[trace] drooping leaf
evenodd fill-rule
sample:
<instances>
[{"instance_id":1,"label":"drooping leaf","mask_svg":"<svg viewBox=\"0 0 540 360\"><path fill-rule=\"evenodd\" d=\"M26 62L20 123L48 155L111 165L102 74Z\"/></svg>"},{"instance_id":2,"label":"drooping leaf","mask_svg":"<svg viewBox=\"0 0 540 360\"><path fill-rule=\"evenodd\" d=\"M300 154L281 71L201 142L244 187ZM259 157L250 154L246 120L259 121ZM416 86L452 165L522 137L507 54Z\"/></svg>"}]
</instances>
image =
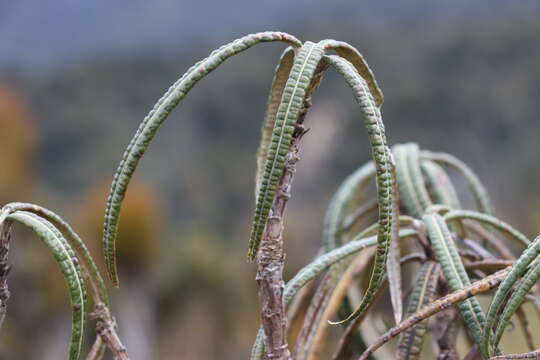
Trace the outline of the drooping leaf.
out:
<instances>
[{"instance_id":1,"label":"drooping leaf","mask_svg":"<svg viewBox=\"0 0 540 360\"><path fill-rule=\"evenodd\" d=\"M326 51L335 51L338 55L351 63L361 77L365 80L374 99L376 106L380 108L383 104L384 98L382 91L379 87L372 71L361 53L354 47L347 43L330 39L320 41Z\"/></svg>"},{"instance_id":2,"label":"drooping leaf","mask_svg":"<svg viewBox=\"0 0 540 360\"><path fill-rule=\"evenodd\" d=\"M272 135L272 131L274 127L277 113L283 94L287 80L294 62L294 48L290 47L284 51L276 68L269 95L266 107L266 111L261 132L261 140L257 154L257 164L255 184L255 196L259 196L260 186L265 164L271 142Z\"/></svg>"},{"instance_id":3,"label":"drooping leaf","mask_svg":"<svg viewBox=\"0 0 540 360\"><path fill-rule=\"evenodd\" d=\"M7 216L6 220L17 222L31 229L43 242L47 247L55 259L63 274L69 289L72 309L72 326L71 339L68 356L68 360L75 360L79 359L83 344L86 313L86 291L83 277L79 268L74 251L58 230L48 221L32 213L24 211L17 211Z\"/></svg>"},{"instance_id":4,"label":"drooping leaf","mask_svg":"<svg viewBox=\"0 0 540 360\"><path fill-rule=\"evenodd\" d=\"M172 111L194 86L199 81L230 57L246 50L261 42L282 41L296 47L301 45L300 41L288 34L280 32L264 32L245 36L219 48L211 53L209 57L197 63L191 68L176 82L166 92L158 101L154 107L142 122L127 148L114 177L109 195L105 214L103 240L104 253L108 274L114 285L118 286L118 278L116 264L116 249L115 244L120 210L127 188L141 158L144 154L161 125Z\"/></svg>"},{"instance_id":5,"label":"drooping leaf","mask_svg":"<svg viewBox=\"0 0 540 360\"><path fill-rule=\"evenodd\" d=\"M425 211L432 203L425 185L420 166L419 148L417 144L413 143L395 145L391 150L396 160L397 174L397 180L403 204L409 213L416 218L421 218Z\"/></svg>"},{"instance_id":6,"label":"drooping leaf","mask_svg":"<svg viewBox=\"0 0 540 360\"><path fill-rule=\"evenodd\" d=\"M101 275L87 247L78 234L73 230L71 226L58 215L50 210L35 204L18 202L16 203L10 203L4 206L9 208L13 211L25 211L33 213L50 222L59 230L70 245L77 254L77 258L81 260L80 265L84 276L87 280L92 288L92 294L95 303L102 302L108 306L109 304L109 299L105 284Z\"/></svg>"},{"instance_id":7,"label":"drooping leaf","mask_svg":"<svg viewBox=\"0 0 540 360\"><path fill-rule=\"evenodd\" d=\"M428 186L428 191L430 191L434 203L446 205L454 209L460 209L461 205L454 186L448 175L444 169L433 161L424 159L421 162L420 166Z\"/></svg>"},{"instance_id":8,"label":"drooping leaf","mask_svg":"<svg viewBox=\"0 0 540 360\"><path fill-rule=\"evenodd\" d=\"M498 230L507 235L509 239L517 241L521 245L527 247L529 246L531 242L527 237L517 230L510 225L490 215L473 211L467 210L455 210L448 213L444 215L444 220L447 222L463 219L468 219L483 223L492 227Z\"/></svg>"},{"instance_id":9,"label":"drooping leaf","mask_svg":"<svg viewBox=\"0 0 540 360\"><path fill-rule=\"evenodd\" d=\"M537 257L535 261L532 262L530 268L516 286L505 306L501 316L497 320L496 329L491 344L491 348L496 348L498 345L505 329L512 317L525 300L527 295L534 285L540 278L540 257Z\"/></svg>"},{"instance_id":10,"label":"drooping leaf","mask_svg":"<svg viewBox=\"0 0 540 360\"><path fill-rule=\"evenodd\" d=\"M479 178L469 166L457 158L449 154L445 153L425 151L422 151L420 157L431 160L442 165L448 166L453 168L461 174L468 182L477 205L478 210L483 213L489 214L493 214L491 203L487 191Z\"/></svg>"},{"instance_id":11,"label":"drooping leaf","mask_svg":"<svg viewBox=\"0 0 540 360\"><path fill-rule=\"evenodd\" d=\"M325 56L325 60L343 76L350 87L364 117L364 123L369 136L373 160L376 168L376 180L379 217L378 221L377 250L368 288L367 288L361 303L357 309L347 318L333 324L341 324L349 321L360 315L370 304L383 277L391 238L392 230L393 203L395 198L393 194L393 185L395 181L392 171L391 155L387 146L380 111L375 102L366 82L349 62L337 56Z\"/></svg>"},{"instance_id":12,"label":"drooping leaf","mask_svg":"<svg viewBox=\"0 0 540 360\"><path fill-rule=\"evenodd\" d=\"M296 123L300 117L304 102L310 90L318 66L324 52L321 45L310 42L306 42L298 51L296 56L279 105L266 158L264 171L260 180L259 192L256 203L255 212L249 243L248 259L254 260L257 254L258 249L275 196L278 185L284 169L285 159L292 141Z\"/></svg>"},{"instance_id":13,"label":"drooping leaf","mask_svg":"<svg viewBox=\"0 0 540 360\"><path fill-rule=\"evenodd\" d=\"M435 252L436 257L442 267L443 274L447 281L451 291L459 291L470 285L471 283L460 257L450 232L443 218L437 214L428 214L423 217L423 221L426 226L431 243ZM477 298L473 297L457 305L457 306L475 342L480 346L483 338L483 328L485 321L485 316ZM488 353L483 352L485 357Z\"/></svg>"}]
</instances>

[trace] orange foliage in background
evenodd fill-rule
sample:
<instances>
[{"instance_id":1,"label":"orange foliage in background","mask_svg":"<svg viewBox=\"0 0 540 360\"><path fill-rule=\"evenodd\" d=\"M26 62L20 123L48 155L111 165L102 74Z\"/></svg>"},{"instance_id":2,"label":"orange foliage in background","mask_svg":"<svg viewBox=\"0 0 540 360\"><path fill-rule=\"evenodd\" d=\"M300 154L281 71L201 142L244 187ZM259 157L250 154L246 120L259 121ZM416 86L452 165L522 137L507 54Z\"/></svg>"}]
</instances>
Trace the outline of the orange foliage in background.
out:
<instances>
[{"instance_id":1,"label":"orange foliage in background","mask_svg":"<svg viewBox=\"0 0 540 360\"><path fill-rule=\"evenodd\" d=\"M35 124L29 108L24 99L4 84L0 84L0 195L0 199L2 203L16 200L21 201L28 198L28 191L35 183L35 156L37 149L37 137Z\"/></svg>"}]
</instances>

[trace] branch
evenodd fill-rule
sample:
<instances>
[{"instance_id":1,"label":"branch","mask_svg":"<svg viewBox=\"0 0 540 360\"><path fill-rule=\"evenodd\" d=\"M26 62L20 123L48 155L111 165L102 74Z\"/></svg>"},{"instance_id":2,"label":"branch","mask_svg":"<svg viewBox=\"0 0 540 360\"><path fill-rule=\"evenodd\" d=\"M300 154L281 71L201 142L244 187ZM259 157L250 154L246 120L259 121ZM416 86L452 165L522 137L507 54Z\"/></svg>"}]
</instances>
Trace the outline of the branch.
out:
<instances>
[{"instance_id":1,"label":"branch","mask_svg":"<svg viewBox=\"0 0 540 360\"><path fill-rule=\"evenodd\" d=\"M7 302L10 296L7 282L7 278L10 271L11 267L8 263L9 248L11 236L10 237L11 222L5 222L5 218L9 213L9 209L3 209L0 213L0 328L1 328L7 312Z\"/></svg>"},{"instance_id":2,"label":"branch","mask_svg":"<svg viewBox=\"0 0 540 360\"><path fill-rule=\"evenodd\" d=\"M91 313L91 317L96 320L96 332L111 351L113 355L113 360L130 360L126 347L122 343L117 333L117 326L115 318L111 314L109 310L104 303L99 303L95 305L95 311ZM87 359L92 359L90 357L91 353ZM94 345L92 349L94 349Z\"/></svg>"}]
</instances>

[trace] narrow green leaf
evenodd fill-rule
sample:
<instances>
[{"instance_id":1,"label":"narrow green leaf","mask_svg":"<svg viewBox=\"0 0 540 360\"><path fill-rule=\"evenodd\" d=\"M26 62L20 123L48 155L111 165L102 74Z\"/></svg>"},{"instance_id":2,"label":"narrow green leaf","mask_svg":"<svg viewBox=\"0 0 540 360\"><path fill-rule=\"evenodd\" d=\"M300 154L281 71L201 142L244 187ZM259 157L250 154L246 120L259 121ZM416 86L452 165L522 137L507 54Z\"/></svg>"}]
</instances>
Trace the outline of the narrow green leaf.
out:
<instances>
[{"instance_id":1,"label":"narrow green leaf","mask_svg":"<svg viewBox=\"0 0 540 360\"><path fill-rule=\"evenodd\" d=\"M285 161L285 157L289 150L296 124L300 116L304 101L312 84L316 70L323 55L324 50L320 45L307 41L298 51L278 109L265 165L265 169L260 182L259 193L257 197L255 212L249 244L248 259L254 260L257 254L258 249L275 196L279 181L283 172Z\"/></svg>"},{"instance_id":2,"label":"narrow green leaf","mask_svg":"<svg viewBox=\"0 0 540 360\"><path fill-rule=\"evenodd\" d=\"M381 89L379 87L372 71L364 58L358 50L349 44L344 42L328 39L321 41L326 51L335 51L338 55L351 63L359 74L366 82L373 97L377 107L381 107L384 101L384 96Z\"/></svg>"},{"instance_id":3,"label":"narrow green leaf","mask_svg":"<svg viewBox=\"0 0 540 360\"><path fill-rule=\"evenodd\" d=\"M409 213L416 218L421 218L425 211L432 203L425 185L420 166L419 149L417 144L413 143L395 145L391 150L396 160L397 174L397 180L403 204Z\"/></svg>"},{"instance_id":4,"label":"narrow green leaf","mask_svg":"<svg viewBox=\"0 0 540 360\"><path fill-rule=\"evenodd\" d=\"M32 213L24 211L17 211L7 216L6 220L18 222L32 230L43 242L46 245L58 264L63 274L69 289L72 309L72 329L68 360L78 360L81 353L83 343L86 311L86 294L84 282L75 254L73 250L58 230L48 221Z\"/></svg>"},{"instance_id":5,"label":"narrow green leaf","mask_svg":"<svg viewBox=\"0 0 540 360\"><path fill-rule=\"evenodd\" d=\"M325 56L325 60L342 75L350 87L364 117L364 122L370 141L372 155L376 169L376 180L379 217L378 222L377 251L370 279L369 285L359 306L347 319L333 324L342 324L350 321L359 316L371 303L378 287L382 280L385 269L392 231L393 202L394 204L393 187L395 181L392 171L392 163L390 152L386 144L386 140L380 111L375 102L366 82L358 73L351 63L337 56Z\"/></svg>"},{"instance_id":6,"label":"narrow green leaf","mask_svg":"<svg viewBox=\"0 0 540 360\"><path fill-rule=\"evenodd\" d=\"M483 213L489 214L493 213L490 200L487 191L477 175L473 171L469 166L457 158L449 154L445 153L425 151L422 151L420 157L431 160L442 165L448 166L453 168L461 174L468 182L477 205L478 210Z\"/></svg>"},{"instance_id":7,"label":"narrow green leaf","mask_svg":"<svg viewBox=\"0 0 540 360\"><path fill-rule=\"evenodd\" d=\"M399 203L399 195L397 181L393 185L393 196L392 221L393 221L391 238L386 266L386 271L388 279L391 301L395 323L397 324L401 321L403 313L403 303L402 282L400 258L401 258L401 252L399 238L399 218L400 214ZM392 172L394 179L396 175L396 167L393 159L392 161Z\"/></svg>"},{"instance_id":8,"label":"narrow green leaf","mask_svg":"<svg viewBox=\"0 0 540 360\"><path fill-rule=\"evenodd\" d=\"M76 252L81 261L80 265L84 276L88 281L93 290L91 293L94 298L94 303L102 302L108 306L109 302L108 292L102 277L87 247L78 234L73 230L71 226L58 215L50 210L35 204L17 202L4 205L14 211L25 211L33 213L50 222L60 231L69 244Z\"/></svg>"},{"instance_id":9,"label":"narrow green leaf","mask_svg":"<svg viewBox=\"0 0 540 360\"><path fill-rule=\"evenodd\" d=\"M444 215L444 221L449 222L465 219L469 219L485 224L494 228L498 230L507 235L509 239L517 241L521 245L527 247L531 244L530 240L524 235L516 229L510 225L500 220L493 216L486 214L468 210L455 210L448 213Z\"/></svg>"},{"instance_id":10,"label":"narrow green leaf","mask_svg":"<svg viewBox=\"0 0 540 360\"><path fill-rule=\"evenodd\" d=\"M257 164L255 184L255 196L257 197L259 193L266 160L271 142L272 134L276 119L277 112L282 98L286 83L293 65L295 53L293 48L289 47L284 51L276 68L270 91L269 98L267 102L265 116L261 132L261 140L257 154Z\"/></svg>"},{"instance_id":11,"label":"narrow green leaf","mask_svg":"<svg viewBox=\"0 0 540 360\"><path fill-rule=\"evenodd\" d=\"M203 78L229 58L248 49L261 42L282 41L296 47L301 45L300 41L288 34L280 32L264 32L245 36L221 47L211 53L209 57L197 63L192 67L176 82L166 92L158 101L154 107L142 122L127 148L113 179L107 203L104 223L103 242L105 261L109 277L115 286L118 286L118 278L116 264L116 247L115 243L120 210L127 188L141 158L144 154L162 123L199 80Z\"/></svg>"},{"instance_id":12,"label":"narrow green leaf","mask_svg":"<svg viewBox=\"0 0 540 360\"><path fill-rule=\"evenodd\" d=\"M437 259L442 267L443 273L448 283L449 287L452 291L459 291L472 284L471 283L453 240L450 232L443 218L437 214L431 214L423 216L423 221L425 224ZM483 328L485 321L485 316L477 299L473 297L458 305L459 310L475 342L480 346L483 338ZM483 352L483 356L487 356L487 352Z\"/></svg>"},{"instance_id":13,"label":"narrow green leaf","mask_svg":"<svg viewBox=\"0 0 540 360\"><path fill-rule=\"evenodd\" d=\"M535 284L540 278L540 257L537 257L531 265L529 269L511 293L510 297L505 306L502 315L497 320L496 328L491 345L491 350L497 347L503 334L503 332L509 323L513 315L526 299L526 296Z\"/></svg>"},{"instance_id":14,"label":"narrow green leaf","mask_svg":"<svg viewBox=\"0 0 540 360\"><path fill-rule=\"evenodd\" d=\"M428 261L423 265L418 274L408 304L406 314L407 318L417 313L425 306L431 303L435 294L439 271L439 267L437 263L433 261ZM422 350L424 338L427 328L427 322L422 322L417 325L410 328L402 333L399 340L396 359L402 360L406 360L418 359Z\"/></svg>"},{"instance_id":15,"label":"narrow green leaf","mask_svg":"<svg viewBox=\"0 0 540 360\"><path fill-rule=\"evenodd\" d=\"M489 346L492 342L493 328L497 320L497 317L504 305L507 297L513 287L520 278L524 275L531 263L533 263L540 253L540 237L539 235L521 255L517 260L507 276L498 288L491 302L486 316L486 320L484 328L484 332L485 336L481 345L482 351L490 355L493 355L493 351Z\"/></svg>"},{"instance_id":16,"label":"narrow green leaf","mask_svg":"<svg viewBox=\"0 0 540 360\"><path fill-rule=\"evenodd\" d=\"M446 205L454 209L460 209L461 205L455 189L450 178L444 169L433 161L423 159L420 164L421 169L427 183L430 194L433 199L434 203L439 204Z\"/></svg>"}]
</instances>

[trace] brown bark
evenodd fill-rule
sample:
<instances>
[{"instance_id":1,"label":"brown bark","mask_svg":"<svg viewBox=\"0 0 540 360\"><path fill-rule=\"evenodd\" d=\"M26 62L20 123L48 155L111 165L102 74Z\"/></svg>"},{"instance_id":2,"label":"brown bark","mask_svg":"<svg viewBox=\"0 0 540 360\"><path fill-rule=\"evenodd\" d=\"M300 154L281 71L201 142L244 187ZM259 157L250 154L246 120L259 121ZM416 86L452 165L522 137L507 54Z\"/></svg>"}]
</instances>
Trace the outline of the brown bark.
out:
<instances>
[{"instance_id":1,"label":"brown bark","mask_svg":"<svg viewBox=\"0 0 540 360\"><path fill-rule=\"evenodd\" d=\"M4 218L8 215L8 210L3 209L0 215L0 328L1 328L7 312L7 301L9 300L10 294L8 287L7 278L10 271L11 267L8 263L8 259L10 242L11 237L10 233L11 227L11 223L6 223Z\"/></svg>"},{"instance_id":2,"label":"brown bark","mask_svg":"<svg viewBox=\"0 0 540 360\"><path fill-rule=\"evenodd\" d=\"M283 277L284 261L285 257L283 249L283 217L286 205L290 197L290 189L296 168L296 164L299 159L298 154L298 138L294 139L286 158L284 172L279 185L274 203L271 210L258 254L258 269L256 279L259 286L259 294L262 310L262 321L265 337L266 359L292 359L287 342L287 319L283 299L284 282Z\"/></svg>"},{"instance_id":3,"label":"brown bark","mask_svg":"<svg viewBox=\"0 0 540 360\"><path fill-rule=\"evenodd\" d=\"M299 143L302 137L307 131L303 125L305 117L311 106L311 96L317 88L328 65L322 61L316 70L313 78L304 100L300 115L296 124L292 142L286 156L284 170L280 180L262 239L257 258L258 268L256 278L259 288L259 296L261 304L261 311L262 325L265 336L265 359L291 360L291 355L287 341L287 318L283 298L284 283L283 276L285 257L283 246L283 227L284 214L287 203L291 196L291 187L296 169L296 165L299 160Z\"/></svg>"},{"instance_id":4,"label":"brown bark","mask_svg":"<svg viewBox=\"0 0 540 360\"><path fill-rule=\"evenodd\" d=\"M96 333L100 336L102 341L105 343L112 353L114 360L129 360L129 356L126 348L122 343L117 333L117 326L116 321L104 303L99 303L95 305L95 310L91 315L96 321Z\"/></svg>"}]
</instances>

